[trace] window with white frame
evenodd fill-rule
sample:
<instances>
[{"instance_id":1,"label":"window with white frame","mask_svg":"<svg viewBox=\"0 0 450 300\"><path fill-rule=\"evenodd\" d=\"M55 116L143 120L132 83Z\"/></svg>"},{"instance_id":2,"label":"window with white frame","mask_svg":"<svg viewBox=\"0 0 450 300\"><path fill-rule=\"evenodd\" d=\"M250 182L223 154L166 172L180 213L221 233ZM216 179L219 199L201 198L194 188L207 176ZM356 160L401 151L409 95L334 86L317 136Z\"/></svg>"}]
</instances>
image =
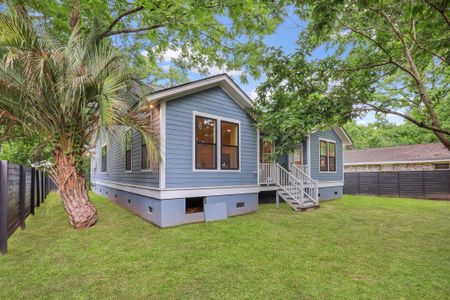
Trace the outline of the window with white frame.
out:
<instances>
[{"instance_id":1,"label":"window with white frame","mask_svg":"<svg viewBox=\"0 0 450 300\"><path fill-rule=\"evenodd\" d=\"M125 171L131 171L132 165L132 132L131 130L127 130L125 136Z\"/></svg>"},{"instance_id":2,"label":"window with white frame","mask_svg":"<svg viewBox=\"0 0 450 300\"><path fill-rule=\"evenodd\" d=\"M141 134L141 171L151 171L151 163L148 150L147 141L144 136L145 135ZM148 124L152 129L153 127L153 113L155 113L156 109L152 108L153 109L149 112L145 113L142 114L143 117L147 118Z\"/></svg>"},{"instance_id":3,"label":"window with white frame","mask_svg":"<svg viewBox=\"0 0 450 300\"><path fill-rule=\"evenodd\" d=\"M221 169L226 170L239 170L239 125L235 123L225 121L221 121Z\"/></svg>"},{"instance_id":4,"label":"window with white frame","mask_svg":"<svg viewBox=\"0 0 450 300\"><path fill-rule=\"evenodd\" d=\"M195 115L194 133L195 139L194 160L194 166L195 170L233 170L238 171L240 168L240 153L239 122L215 116L203 115Z\"/></svg>"},{"instance_id":5,"label":"window with white frame","mask_svg":"<svg viewBox=\"0 0 450 300\"><path fill-rule=\"evenodd\" d=\"M331 141L324 140L320 140L320 171L323 172L335 172L336 170L336 143Z\"/></svg>"},{"instance_id":6,"label":"window with white frame","mask_svg":"<svg viewBox=\"0 0 450 300\"><path fill-rule=\"evenodd\" d=\"M208 118L200 116L196 116L195 119L195 168L198 169L212 170L217 169L217 120L212 118Z\"/></svg>"},{"instance_id":7,"label":"window with white frame","mask_svg":"<svg viewBox=\"0 0 450 300\"><path fill-rule=\"evenodd\" d=\"M101 172L106 172L107 170L107 145L104 145L101 149Z\"/></svg>"},{"instance_id":8,"label":"window with white frame","mask_svg":"<svg viewBox=\"0 0 450 300\"><path fill-rule=\"evenodd\" d=\"M141 170L150 170L150 162L148 154L148 149L146 141L143 135L141 133Z\"/></svg>"}]
</instances>

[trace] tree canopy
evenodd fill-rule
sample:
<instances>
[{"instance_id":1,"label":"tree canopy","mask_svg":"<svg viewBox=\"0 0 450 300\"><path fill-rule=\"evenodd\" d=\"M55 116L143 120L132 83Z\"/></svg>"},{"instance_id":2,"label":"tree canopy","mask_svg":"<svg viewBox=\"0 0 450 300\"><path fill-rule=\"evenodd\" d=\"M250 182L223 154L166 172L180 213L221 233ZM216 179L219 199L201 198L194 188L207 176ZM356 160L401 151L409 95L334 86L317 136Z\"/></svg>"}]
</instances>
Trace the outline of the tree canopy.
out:
<instances>
[{"instance_id":1,"label":"tree canopy","mask_svg":"<svg viewBox=\"0 0 450 300\"><path fill-rule=\"evenodd\" d=\"M51 24L54 29L68 37L71 31L71 23L79 20L83 31L88 32L93 23L104 30L98 38L109 38L115 47L125 54L134 72L152 82L167 78L185 79L182 69L195 69L200 72L207 73L209 67L213 66L219 69L242 71L243 80L249 75L259 77L263 68L261 60L266 48L263 42L264 36L273 33L286 15L286 0L267 1L199 0L170 0L140 1L116 0L112 1L100 0L81 1L77 0L41 0L17 1L11 2L23 7L35 17ZM157 65L167 51L178 54L173 59L174 64L181 68L171 69L171 73Z\"/></svg>"},{"instance_id":2,"label":"tree canopy","mask_svg":"<svg viewBox=\"0 0 450 300\"><path fill-rule=\"evenodd\" d=\"M32 0L28 1L18 0L0 1L0 10L12 9L23 16L31 18L36 26L45 26L62 40L68 41L75 25L79 22L81 35L87 36L93 28L99 32L98 39L108 40L112 46L123 54L122 61L129 71L146 83L162 85L171 85L187 81L187 69L194 69L200 73L212 70L239 70L244 80L248 75L259 76L263 69L262 58L267 52L263 40L264 36L273 32L286 15L286 1L225 1L163 0L152 1L100 0L81 1L77 0L52 0L44 1ZM13 135L4 135L9 137L9 144L3 148L4 157L13 158L23 163L23 158L32 154L37 147L22 147L22 139L15 140ZM161 59L172 59L171 66L161 66ZM16 154L10 153L9 149L15 149ZM10 130L3 126L2 131Z\"/></svg>"},{"instance_id":3,"label":"tree canopy","mask_svg":"<svg viewBox=\"0 0 450 300\"><path fill-rule=\"evenodd\" d=\"M256 113L261 130L268 133L268 138L276 138L281 141L281 146L286 148L302 139L311 130L325 128L335 124L344 124L348 121L371 111L398 116L415 125L431 132L450 150L450 124L443 119L449 114L450 68L450 23L447 14L447 1L392 1L341 1L317 0L297 3L296 14L307 23L306 29L299 31L298 50L290 56L276 50L267 61L267 80L259 87ZM323 58L313 58L312 54L319 49L327 52ZM285 136L294 137L292 141Z\"/></svg>"}]
</instances>

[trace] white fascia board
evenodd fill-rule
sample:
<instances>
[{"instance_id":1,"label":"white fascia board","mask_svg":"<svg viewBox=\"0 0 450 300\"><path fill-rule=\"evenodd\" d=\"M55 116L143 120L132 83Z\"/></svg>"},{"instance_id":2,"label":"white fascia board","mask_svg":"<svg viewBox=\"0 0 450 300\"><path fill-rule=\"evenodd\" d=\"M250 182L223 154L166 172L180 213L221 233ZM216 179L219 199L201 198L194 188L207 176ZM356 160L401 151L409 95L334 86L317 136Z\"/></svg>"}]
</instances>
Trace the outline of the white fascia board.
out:
<instances>
[{"instance_id":1,"label":"white fascia board","mask_svg":"<svg viewBox=\"0 0 450 300\"><path fill-rule=\"evenodd\" d=\"M140 195L162 200L190 197L218 196L225 195L243 194L252 193L257 193L260 191L260 187L256 185L227 186L205 187L179 188L168 188L164 189L144 186L99 180L95 180L94 183L99 185L116 189Z\"/></svg>"},{"instance_id":2,"label":"white fascia board","mask_svg":"<svg viewBox=\"0 0 450 300\"><path fill-rule=\"evenodd\" d=\"M345 146L346 145L351 145L353 144L351 139L345 131L341 126L334 126L332 127L335 132L339 137Z\"/></svg>"},{"instance_id":3,"label":"white fascia board","mask_svg":"<svg viewBox=\"0 0 450 300\"><path fill-rule=\"evenodd\" d=\"M148 96L147 99L150 102L155 102L161 100L170 100L198 92L217 86L221 87L228 95L238 103L241 107L245 109L253 106L251 99L226 75L218 76L196 82L189 83L178 87L170 88L166 90L158 91Z\"/></svg>"},{"instance_id":4,"label":"white fascia board","mask_svg":"<svg viewBox=\"0 0 450 300\"><path fill-rule=\"evenodd\" d=\"M344 181L319 181L318 183L318 187L320 188L329 187L344 186Z\"/></svg>"}]
</instances>

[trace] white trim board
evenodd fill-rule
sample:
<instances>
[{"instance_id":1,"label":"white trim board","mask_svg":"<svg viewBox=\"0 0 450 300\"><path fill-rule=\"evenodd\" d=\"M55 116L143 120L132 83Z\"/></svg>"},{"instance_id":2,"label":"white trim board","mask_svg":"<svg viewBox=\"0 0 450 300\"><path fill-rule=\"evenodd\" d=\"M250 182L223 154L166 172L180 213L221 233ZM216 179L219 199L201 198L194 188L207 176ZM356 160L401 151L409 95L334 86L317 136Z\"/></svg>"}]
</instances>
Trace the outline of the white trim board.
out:
<instances>
[{"instance_id":1,"label":"white trim board","mask_svg":"<svg viewBox=\"0 0 450 300\"><path fill-rule=\"evenodd\" d=\"M339 137L344 145L352 145L353 143L351 139L345 130L340 126L333 126L332 128Z\"/></svg>"},{"instance_id":2,"label":"white trim board","mask_svg":"<svg viewBox=\"0 0 450 300\"><path fill-rule=\"evenodd\" d=\"M148 101L152 102L160 100L167 100L167 101L198 92L209 89L213 87L219 86L234 100L244 109L251 107L253 104L251 100L238 86L229 76L225 74L215 76L202 80L196 81L182 85L178 87L169 88L164 90L158 91L154 93L147 97Z\"/></svg>"},{"instance_id":3,"label":"white trim board","mask_svg":"<svg viewBox=\"0 0 450 300\"><path fill-rule=\"evenodd\" d=\"M160 105L160 110L159 108L160 116L160 139L159 137L160 143L160 154L161 158L159 164L159 187L161 188L165 188L166 182L166 174L165 170L166 160L166 102L161 100Z\"/></svg>"},{"instance_id":4,"label":"white trim board","mask_svg":"<svg viewBox=\"0 0 450 300\"><path fill-rule=\"evenodd\" d=\"M162 200L190 197L216 196L225 195L256 193L260 192L260 187L256 185L228 186L206 187L180 188L161 189L143 186L110 182L111 181L95 180L94 184L112 188L136 194Z\"/></svg>"},{"instance_id":5,"label":"white trim board","mask_svg":"<svg viewBox=\"0 0 450 300\"><path fill-rule=\"evenodd\" d=\"M151 187L130 184L126 184L100 180L93 181L94 185L99 185L127 192L162 200L192 197L217 196L224 195L246 194L251 193L258 193L262 191L275 190L280 189L276 186L261 186L253 185L231 186L202 187L182 188L177 188L163 189ZM333 187L339 187L344 185L344 181L323 181L318 183L318 188Z\"/></svg>"},{"instance_id":6,"label":"white trim board","mask_svg":"<svg viewBox=\"0 0 450 300\"><path fill-rule=\"evenodd\" d=\"M329 187L344 186L344 181L319 181L318 186L320 188Z\"/></svg>"}]
</instances>

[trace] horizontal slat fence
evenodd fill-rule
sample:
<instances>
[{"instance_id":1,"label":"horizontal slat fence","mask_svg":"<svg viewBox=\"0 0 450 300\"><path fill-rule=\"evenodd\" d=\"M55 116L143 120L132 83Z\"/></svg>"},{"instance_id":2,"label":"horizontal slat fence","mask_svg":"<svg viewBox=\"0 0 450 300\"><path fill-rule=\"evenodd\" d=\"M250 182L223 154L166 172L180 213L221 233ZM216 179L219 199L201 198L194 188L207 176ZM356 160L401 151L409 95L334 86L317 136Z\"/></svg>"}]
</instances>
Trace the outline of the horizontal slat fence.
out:
<instances>
[{"instance_id":1,"label":"horizontal slat fence","mask_svg":"<svg viewBox=\"0 0 450 300\"><path fill-rule=\"evenodd\" d=\"M34 215L36 207L38 207L43 203L45 198L48 194L50 189L50 180L43 171L39 171L34 168L27 167L20 165L8 163L10 162L3 160L0 163L0 253L7 253L7 240L15 231L18 227L25 228L25 220L30 214Z\"/></svg>"},{"instance_id":2,"label":"horizontal slat fence","mask_svg":"<svg viewBox=\"0 0 450 300\"><path fill-rule=\"evenodd\" d=\"M360 194L386 196L433 199L441 199L450 200L450 170L437 170L435 171L409 171L387 172L348 172L344 173L344 194Z\"/></svg>"}]
</instances>

